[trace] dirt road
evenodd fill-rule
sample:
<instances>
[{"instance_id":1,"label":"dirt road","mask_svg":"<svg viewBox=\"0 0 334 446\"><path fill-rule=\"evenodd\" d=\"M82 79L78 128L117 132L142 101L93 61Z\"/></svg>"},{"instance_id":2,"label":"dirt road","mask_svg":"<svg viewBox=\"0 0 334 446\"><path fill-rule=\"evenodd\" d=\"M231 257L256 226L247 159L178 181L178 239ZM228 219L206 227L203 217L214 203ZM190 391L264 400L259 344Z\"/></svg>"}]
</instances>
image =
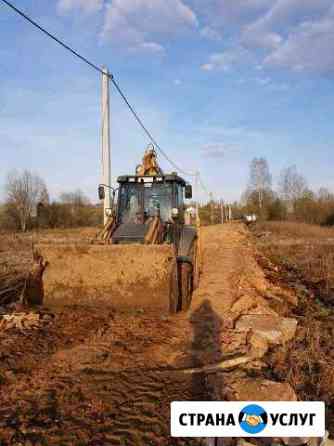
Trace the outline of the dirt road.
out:
<instances>
[{"instance_id":1,"label":"dirt road","mask_svg":"<svg viewBox=\"0 0 334 446\"><path fill-rule=\"evenodd\" d=\"M0 445L173 445L202 444L200 442L169 438L169 405L172 400L250 399L295 399L294 391L287 384L270 381L265 356L269 348L284 343L293 337L296 326L295 320L284 317L288 307L296 301L291 292L273 287L265 278L255 259L255 250L249 234L242 224L208 227L203 230L204 259L200 286L194 295L189 312L168 317L141 311L118 313L101 308L95 309L69 307L55 315L48 325L36 331L0 333L1 364L0 369Z\"/></svg>"}]
</instances>

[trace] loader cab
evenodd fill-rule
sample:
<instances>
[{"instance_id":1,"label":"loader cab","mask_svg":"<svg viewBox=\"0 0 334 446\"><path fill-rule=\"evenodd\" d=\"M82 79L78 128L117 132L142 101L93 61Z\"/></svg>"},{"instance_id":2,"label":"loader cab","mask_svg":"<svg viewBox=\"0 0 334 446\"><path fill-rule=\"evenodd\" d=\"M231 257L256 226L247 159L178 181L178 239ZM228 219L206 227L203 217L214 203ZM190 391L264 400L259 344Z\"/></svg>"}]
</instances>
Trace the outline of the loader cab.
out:
<instances>
[{"instance_id":1,"label":"loader cab","mask_svg":"<svg viewBox=\"0 0 334 446\"><path fill-rule=\"evenodd\" d=\"M114 243L132 243L143 242L147 233L150 224L154 218L158 216L166 229L166 234L171 234L173 228L182 226L184 223L184 200L186 195L189 196L189 188L186 194L186 182L175 174L160 176L123 176L118 178L119 187L117 209L117 228L113 236ZM171 243L175 237L171 235L170 239Z\"/></svg>"},{"instance_id":2,"label":"loader cab","mask_svg":"<svg viewBox=\"0 0 334 446\"><path fill-rule=\"evenodd\" d=\"M176 219L183 223L184 215L184 199L186 195L189 196L189 189L184 180L175 174L170 175L146 177L134 176L123 176L118 178L119 187L117 219L119 224L126 223L139 224L143 224L152 217L159 216L163 223L173 223Z\"/></svg>"}]
</instances>

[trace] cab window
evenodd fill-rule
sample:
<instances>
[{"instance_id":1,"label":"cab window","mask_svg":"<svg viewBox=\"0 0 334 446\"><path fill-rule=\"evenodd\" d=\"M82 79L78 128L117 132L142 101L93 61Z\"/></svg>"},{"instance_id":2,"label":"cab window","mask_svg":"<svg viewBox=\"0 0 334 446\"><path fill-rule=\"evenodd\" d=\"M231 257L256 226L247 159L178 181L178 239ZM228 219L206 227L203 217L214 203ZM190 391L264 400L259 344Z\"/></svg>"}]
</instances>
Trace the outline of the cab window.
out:
<instances>
[{"instance_id":1,"label":"cab window","mask_svg":"<svg viewBox=\"0 0 334 446\"><path fill-rule=\"evenodd\" d=\"M182 206L184 202L184 190L182 186L183 185L178 184L177 187L177 203L178 207L182 207Z\"/></svg>"}]
</instances>

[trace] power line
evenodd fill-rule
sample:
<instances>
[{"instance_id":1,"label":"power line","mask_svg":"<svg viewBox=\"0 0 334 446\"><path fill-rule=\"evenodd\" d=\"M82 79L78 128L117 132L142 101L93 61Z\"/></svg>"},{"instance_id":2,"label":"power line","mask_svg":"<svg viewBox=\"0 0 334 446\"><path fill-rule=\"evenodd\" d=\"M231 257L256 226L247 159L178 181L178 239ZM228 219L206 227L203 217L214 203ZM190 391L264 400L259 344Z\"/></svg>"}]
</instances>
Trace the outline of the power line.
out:
<instances>
[{"instance_id":1,"label":"power line","mask_svg":"<svg viewBox=\"0 0 334 446\"><path fill-rule=\"evenodd\" d=\"M107 75L113 84L139 125L150 140L170 164L185 176L194 176L194 173L190 173L185 171L176 164L159 145L150 131L149 131L136 111L129 101L112 74L108 73ZM10 8L47 36L53 40L76 57L87 64L93 69L101 74L106 75L103 69L80 54L64 42L52 34L30 17L7 0L0 0Z\"/></svg>"},{"instance_id":2,"label":"power line","mask_svg":"<svg viewBox=\"0 0 334 446\"><path fill-rule=\"evenodd\" d=\"M200 175L199 176L199 182L204 192L208 195L210 195L210 194L207 188L203 182L203 181Z\"/></svg>"},{"instance_id":3,"label":"power line","mask_svg":"<svg viewBox=\"0 0 334 446\"><path fill-rule=\"evenodd\" d=\"M153 144L160 152L170 164L174 167L181 173L186 176L196 176L194 175L196 174L187 172L180 168L177 164L172 161L166 153L160 146L151 133L146 127L141 119L137 113L129 102L116 81L113 77L112 79L111 79L116 89L125 102L135 118L138 123Z\"/></svg>"},{"instance_id":4,"label":"power line","mask_svg":"<svg viewBox=\"0 0 334 446\"><path fill-rule=\"evenodd\" d=\"M15 6L6 0L0 0L4 3L18 14L28 21L31 24L37 28L42 32L55 41L60 45L70 52L75 56L80 59L87 64L97 71L103 74L103 70L99 67L78 53L69 46L52 34L28 16L22 11L20 10Z\"/></svg>"}]
</instances>

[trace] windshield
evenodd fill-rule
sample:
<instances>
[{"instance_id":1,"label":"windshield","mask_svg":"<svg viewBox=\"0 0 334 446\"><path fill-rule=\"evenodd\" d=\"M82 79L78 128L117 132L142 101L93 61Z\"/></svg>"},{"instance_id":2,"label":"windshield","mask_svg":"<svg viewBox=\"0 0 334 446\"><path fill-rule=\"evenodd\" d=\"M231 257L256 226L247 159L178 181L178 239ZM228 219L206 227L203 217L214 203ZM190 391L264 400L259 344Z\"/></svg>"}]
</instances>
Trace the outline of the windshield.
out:
<instances>
[{"instance_id":1,"label":"windshield","mask_svg":"<svg viewBox=\"0 0 334 446\"><path fill-rule=\"evenodd\" d=\"M137 218L138 214L140 214L140 193L138 185L134 184L127 184L121 186L119 194L119 204L120 202L119 211L119 218L122 223L135 223Z\"/></svg>"},{"instance_id":2,"label":"windshield","mask_svg":"<svg viewBox=\"0 0 334 446\"><path fill-rule=\"evenodd\" d=\"M167 184L148 183L144 185L144 210L146 216L156 216L156 210L160 208L160 216L162 221L167 221L171 219L172 199L172 185L167 183Z\"/></svg>"},{"instance_id":3,"label":"windshield","mask_svg":"<svg viewBox=\"0 0 334 446\"><path fill-rule=\"evenodd\" d=\"M146 183L142 184L137 183L133 184L125 184L120 187L120 197L119 218L122 223L136 223L145 222L150 217L156 216L159 211L162 221L168 221L171 219L172 199L172 184Z\"/></svg>"}]
</instances>

